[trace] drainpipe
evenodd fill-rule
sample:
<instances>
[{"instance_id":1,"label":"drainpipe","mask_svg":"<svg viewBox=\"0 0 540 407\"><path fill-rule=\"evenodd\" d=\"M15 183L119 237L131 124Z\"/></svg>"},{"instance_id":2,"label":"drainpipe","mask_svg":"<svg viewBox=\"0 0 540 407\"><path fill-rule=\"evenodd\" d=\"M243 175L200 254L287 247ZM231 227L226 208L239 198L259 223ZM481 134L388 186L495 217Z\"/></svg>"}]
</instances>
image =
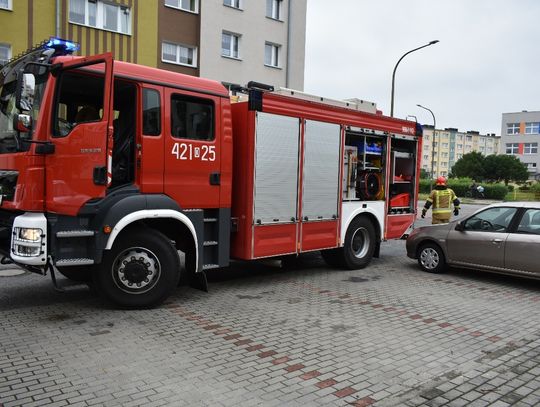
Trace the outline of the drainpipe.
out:
<instances>
[{"instance_id":1,"label":"drainpipe","mask_svg":"<svg viewBox=\"0 0 540 407\"><path fill-rule=\"evenodd\" d=\"M60 37L60 29L61 9L61 0L56 0L56 20L55 35L56 37Z\"/></svg>"},{"instance_id":2,"label":"drainpipe","mask_svg":"<svg viewBox=\"0 0 540 407\"><path fill-rule=\"evenodd\" d=\"M285 87L289 89L290 75L290 65L291 31L291 6L292 0L288 0L288 5L287 28L287 43L286 66L286 78Z\"/></svg>"}]
</instances>

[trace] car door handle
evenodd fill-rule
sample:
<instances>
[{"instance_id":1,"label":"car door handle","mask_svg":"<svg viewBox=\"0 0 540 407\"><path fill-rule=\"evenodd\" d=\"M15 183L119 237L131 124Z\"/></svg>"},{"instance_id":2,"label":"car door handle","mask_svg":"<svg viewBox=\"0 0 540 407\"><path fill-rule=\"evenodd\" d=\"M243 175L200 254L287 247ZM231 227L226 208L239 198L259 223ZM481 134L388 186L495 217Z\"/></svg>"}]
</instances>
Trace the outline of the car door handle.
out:
<instances>
[{"instance_id":1,"label":"car door handle","mask_svg":"<svg viewBox=\"0 0 540 407\"><path fill-rule=\"evenodd\" d=\"M500 239L493 239L490 241L494 244L498 244L502 242L504 240Z\"/></svg>"}]
</instances>

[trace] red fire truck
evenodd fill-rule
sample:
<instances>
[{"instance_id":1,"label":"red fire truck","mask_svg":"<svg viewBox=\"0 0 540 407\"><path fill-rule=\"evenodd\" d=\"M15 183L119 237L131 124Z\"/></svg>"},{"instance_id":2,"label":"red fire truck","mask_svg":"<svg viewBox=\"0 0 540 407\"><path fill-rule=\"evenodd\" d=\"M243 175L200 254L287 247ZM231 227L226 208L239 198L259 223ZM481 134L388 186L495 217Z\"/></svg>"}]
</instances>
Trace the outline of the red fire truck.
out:
<instances>
[{"instance_id":1,"label":"red fire truck","mask_svg":"<svg viewBox=\"0 0 540 407\"><path fill-rule=\"evenodd\" d=\"M206 288L205 270L226 267L231 259L251 260L319 251L329 265L352 269L365 267L379 253L380 241L405 236L415 217L421 147L421 128L416 123L383 116L373 104L360 101L340 102L252 83L242 90L245 94L232 100L228 90L218 82L122 62L114 62L110 53L83 58L69 55L75 44L53 38L5 65L0 72L0 247L5 256L1 262L14 262L30 271L51 276L56 286L55 270L72 280L92 281L101 296L123 307L148 307L162 302L182 280Z\"/></svg>"}]
</instances>

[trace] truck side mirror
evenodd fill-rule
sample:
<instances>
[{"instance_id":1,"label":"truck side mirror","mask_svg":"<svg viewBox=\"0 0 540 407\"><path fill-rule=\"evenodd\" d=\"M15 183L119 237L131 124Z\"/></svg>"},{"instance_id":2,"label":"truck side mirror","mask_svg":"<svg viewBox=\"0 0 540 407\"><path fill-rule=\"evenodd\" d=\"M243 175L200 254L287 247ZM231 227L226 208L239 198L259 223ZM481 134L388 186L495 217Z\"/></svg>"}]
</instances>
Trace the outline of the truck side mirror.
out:
<instances>
[{"instance_id":1,"label":"truck side mirror","mask_svg":"<svg viewBox=\"0 0 540 407\"><path fill-rule=\"evenodd\" d=\"M16 107L21 111L31 111L33 107L35 91L35 76L31 73L23 73L21 78L18 83L18 89L16 97Z\"/></svg>"},{"instance_id":2,"label":"truck side mirror","mask_svg":"<svg viewBox=\"0 0 540 407\"><path fill-rule=\"evenodd\" d=\"M15 115L15 120L14 127L17 131L27 133L31 131L32 125L32 117L28 114L19 114Z\"/></svg>"}]
</instances>

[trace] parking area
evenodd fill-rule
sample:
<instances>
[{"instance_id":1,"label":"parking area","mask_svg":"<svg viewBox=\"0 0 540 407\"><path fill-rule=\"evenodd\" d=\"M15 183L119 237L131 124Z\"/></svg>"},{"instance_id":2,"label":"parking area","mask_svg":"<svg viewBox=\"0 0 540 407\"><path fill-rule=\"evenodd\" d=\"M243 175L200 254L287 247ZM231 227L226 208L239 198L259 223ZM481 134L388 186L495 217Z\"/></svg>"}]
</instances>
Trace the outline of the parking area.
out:
<instances>
[{"instance_id":1,"label":"parking area","mask_svg":"<svg viewBox=\"0 0 540 407\"><path fill-rule=\"evenodd\" d=\"M438 405L461 406L532 406L540 404L540 282L471 271L454 270L440 275L422 273L413 260L406 258L404 241L384 242L379 259L374 259L368 268L352 272L328 268L316 252L290 264L273 260L260 263L235 263L227 270L210 274L210 294L182 286L163 306L152 310L128 311L109 309L84 286L61 279L65 293L54 292L49 279L29 274L0 278L0 406L91 406L95 405L150 406L397 406ZM464 205L465 214L477 208L472 205Z\"/></svg>"}]
</instances>

